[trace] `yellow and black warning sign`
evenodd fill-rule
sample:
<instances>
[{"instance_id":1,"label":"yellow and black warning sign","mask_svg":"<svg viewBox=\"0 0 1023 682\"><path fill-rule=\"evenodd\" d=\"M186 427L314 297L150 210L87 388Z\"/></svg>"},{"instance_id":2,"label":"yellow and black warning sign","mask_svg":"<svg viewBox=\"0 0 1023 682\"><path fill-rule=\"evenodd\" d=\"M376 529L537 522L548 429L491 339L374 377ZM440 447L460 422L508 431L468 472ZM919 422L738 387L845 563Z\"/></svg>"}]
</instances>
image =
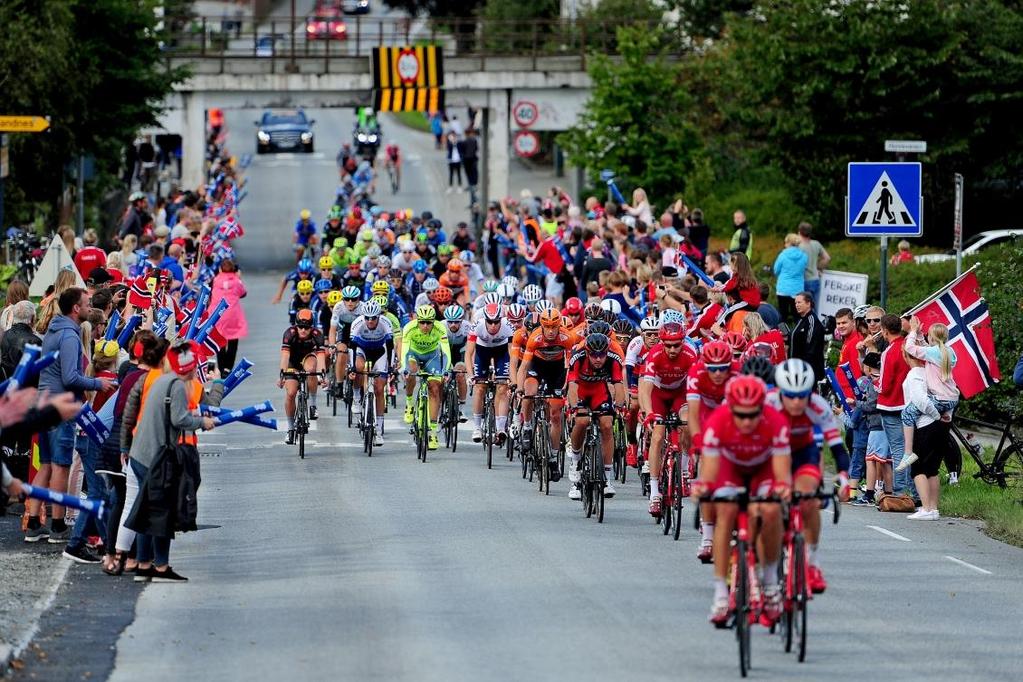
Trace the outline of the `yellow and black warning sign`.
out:
<instances>
[{"instance_id":1,"label":"yellow and black warning sign","mask_svg":"<svg viewBox=\"0 0 1023 682\"><path fill-rule=\"evenodd\" d=\"M443 55L440 46L415 46L381 47L373 48L372 59L374 83L375 106L378 111L437 111L443 109Z\"/></svg>"}]
</instances>

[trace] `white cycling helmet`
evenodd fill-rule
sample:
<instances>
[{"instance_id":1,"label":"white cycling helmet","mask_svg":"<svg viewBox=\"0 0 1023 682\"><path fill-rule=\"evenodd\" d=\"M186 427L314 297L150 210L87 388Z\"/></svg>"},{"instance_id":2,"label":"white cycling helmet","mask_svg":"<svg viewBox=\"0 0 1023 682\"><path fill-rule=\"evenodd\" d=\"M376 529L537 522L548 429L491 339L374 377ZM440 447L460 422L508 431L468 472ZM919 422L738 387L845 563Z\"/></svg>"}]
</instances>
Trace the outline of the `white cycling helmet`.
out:
<instances>
[{"instance_id":1,"label":"white cycling helmet","mask_svg":"<svg viewBox=\"0 0 1023 682\"><path fill-rule=\"evenodd\" d=\"M376 259L375 263L378 268L390 268L391 264L391 258L385 255L381 255Z\"/></svg>"},{"instance_id":2,"label":"white cycling helmet","mask_svg":"<svg viewBox=\"0 0 1023 682\"><path fill-rule=\"evenodd\" d=\"M798 394L810 392L815 382L814 372L810 364L801 359L791 358L778 365L775 371L775 383L782 393Z\"/></svg>"},{"instance_id":3,"label":"white cycling helmet","mask_svg":"<svg viewBox=\"0 0 1023 682\"><path fill-rule=\"evenodd\" d=\"M673 322L684 324L684 316L678 311L670 309L661 312L660 321L661 325L664 325Z\"/></svg>"},{"instance_id":4,"label":"white cycling helmet","mask_svg":"<svg viewBox=\"0 0 1023 682\"><path fill-rule=\"evenodd\" d=\"M657 318L653 316L650 316L643 319L640 324L640 328L642 332L659 331L661 325Z\"/></svg>"},{"instance_id":5,"label":"white cycling helmet","mask_svg":"<svg viewBox=\"0 0 1023 682\"><path fill-rule=\"evenodd\" d=\"M498 304L502 303L500 294L496 292L489 292L484 295L483 302L484 306L492 304Z\"/></svg>"},{"instance_id":6,"label":"white cycling helmet","mask_svg":"<svg viewBox=\"0 0 1023 682\"><path fill-rule=\"evenodd\" d=\"M381 255L382 251L378 245L374 244L367 249L366 254L370 259L375 259Z\"/></svg>"},{"instance_id":7,"label":"white cycling helmet","mask_svg":"<svg viewBox=\"0 0 1023 682\"><path fill-rule=\"evenodd\" d=\"M362 304L361 309L362 315L366 318L378 318L381 314L381 308L379 304L371 300Z\"/></svg>"},{"instance_id":8,"label":"white cycling helmet","mask_svg":"<svg viewBox=\"0 0 1023 682\"><path fill-rule=\"evenodd\" d=\"M857 306L853 312L853 319L856 320L861 319L865 319L869 310L873 306L865 304L863 305Z\"/></svg>"},{"instance_id":9,"label":"white cycling helmet","mask_svg":"<svg viewBox=\"0 0 1023 682\"><path fill-rule=\"evenodd\" d=\"M469 264L473 264L473 254L471 250L466 249L459 252L459 257L464 263Z\"/></svg>"},{"instance_id":10,"label":"white cycling helmet","mask_svg":"<svg viewBox=\"0 0 1023 682\"><path fill-rule=\"evenodd\" d=\"M499 286L498 293L504 298L512 299L516 298L517 294L515 287L511 286L510 287L507 283L503 283Z\"/></svg>"},{"instance_id":11,"label":"white cycling helmet","mask_svg":"<svg viewBox=\"0 0 1023 682\"><path fill-rule=\"evenodd\" d=\"M544 312L547 310L551 310L555 309L554 304L550 301L546 299L543 299L536 302L534 308L535 312L539 314Z\"/></svg>"},{"instance_id":12,"label":"white cycling helmet","mask_svg":"<svg viewBox=\"0 0 1023 682\"><path fill-rule=\"evenodd\" d=\"M522 295L527 305L535 304L543 298L543 293L539 286L535 285L527 285L523 290Z\"/></svg>"},{"instance_id":13,"label":"white cycling helmet","mask_svg":"<svg viewBox=\"0 0 1023 682\"><path fill-rule=\"evenodd\" d=\"M402 253L411 253L415 251L415 244L410 240L402 240L400 244L399 248Z\"/></svg>"},{"instance_id":14,"label":"white cycling helmet","mask_svg":"<svg viewBox=\"0 0 1023 682\"><path fill-rule=\"evenodd\" d=\"M518 278L514 276L509 275L502 278L501 283L508 285L517 290L518 286Z\"/></svg>"},{"instance_id":15,"label":"white cycling helmet","mask_svg":"<svg viewBox=\"0 0 1023 682\"><path fill-rule=\"evenodd\" d=\"M440 286L439 281L435 278L431 277L422 283L422 291L427 293L431 293L437 290Z\"/></svg>"},{"instance_id":16,"label":"white cycling helmet","mask_svg":"<svg viewBox=\"0 0 1023 682\"><path fill-rule=\"evenodd\" d=\"M600 305L603 310L608 311L616 315L620 315L622 311L622 307L619 301L615 299L603 299Z\"/></svg>"}]
</instances>

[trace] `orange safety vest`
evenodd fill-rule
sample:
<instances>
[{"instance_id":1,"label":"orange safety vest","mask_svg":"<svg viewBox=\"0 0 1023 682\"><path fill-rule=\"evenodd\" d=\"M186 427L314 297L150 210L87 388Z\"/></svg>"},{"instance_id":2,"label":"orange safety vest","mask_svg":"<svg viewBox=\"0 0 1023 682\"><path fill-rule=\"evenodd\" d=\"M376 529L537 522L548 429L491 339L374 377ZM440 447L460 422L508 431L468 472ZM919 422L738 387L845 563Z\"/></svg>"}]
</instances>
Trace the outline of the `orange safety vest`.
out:
<instances>
[{"instance_id":1,"label":"orange safety vest","mask_svg":"<svg viewBox=\"0 0 1023 682\"><path fill-rule=\"evenodd\" d=\"M138 413L140 420L143 413L145 404L147 398L153 382L158 378L163 375L163 371L159 369L152 369L147 374L143 381L142 391ZM186 387L186 391L188 399L188 407L190 411L198 408L203 390L202 384L197 381L191 380ZM194 445L197 445L197 437L195 432L182 434L178 442ZM135 435L138 426L138 422L133 429L133 435Z\"/></svg>"}]
</instances>

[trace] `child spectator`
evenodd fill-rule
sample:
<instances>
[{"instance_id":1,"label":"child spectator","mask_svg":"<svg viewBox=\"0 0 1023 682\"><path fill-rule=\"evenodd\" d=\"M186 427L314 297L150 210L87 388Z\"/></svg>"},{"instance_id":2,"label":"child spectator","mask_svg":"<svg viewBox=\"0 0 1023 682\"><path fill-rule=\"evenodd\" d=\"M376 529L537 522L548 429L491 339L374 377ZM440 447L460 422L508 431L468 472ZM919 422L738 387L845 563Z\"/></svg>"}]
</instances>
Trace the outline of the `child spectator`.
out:
<instances>
[{"instance_id":1,"label":"child spectator","mask_svg":"<svg viewBox=\"0 0 1023 682\"><path fill-rule=\"evenodd\" d=\"M891 492L893 483L892 457L880 413L877 408L878 386L880 378L881 356L877 353L868 353L862 360L864 375L858 382L864 398L856 401L856 410L860 411L867 428L867 437L865 455L867 491L863 497L858 499L857 504L874 504L876 492Z\"/></svg>"}]
</instances>

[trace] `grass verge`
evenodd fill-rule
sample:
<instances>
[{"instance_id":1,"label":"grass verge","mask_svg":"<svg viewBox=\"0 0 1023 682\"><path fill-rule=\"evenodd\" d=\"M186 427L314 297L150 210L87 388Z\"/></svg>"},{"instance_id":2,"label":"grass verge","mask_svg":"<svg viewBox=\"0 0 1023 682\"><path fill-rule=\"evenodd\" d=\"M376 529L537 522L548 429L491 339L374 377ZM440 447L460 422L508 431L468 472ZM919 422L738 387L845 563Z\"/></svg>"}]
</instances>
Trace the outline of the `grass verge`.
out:
<instances>
[{"instance_id":1,"label":"grass verge","mask_svg":"<svg viewBox=\"0 0 1023 682\"><path fill-rule=\"evenodd\" d=\"M1011 488L1003 489L995 485L990 485L972 476L979 470L976 464L971 458L966 458L963 464L963 473L957 486L942 485L939 506L941 515L983 520L985 524L985 532L991 537L1019 547L1023 547L1023 507L1019 490ZM989 448L984 451L988 462L993 456L993 450Z\"/></svg>"},{"instance_id":2,"label":"grass verge","mask_svg":"<svg viewBox=\"0 0 1023 682\"><path fill-rule=\"evenodd\" d=\"M391 114L398 122L406 127L422 132L429 133L431 132L430 124L428 118L421 112L398 112Z\"/></svg>"}]
</instances>

